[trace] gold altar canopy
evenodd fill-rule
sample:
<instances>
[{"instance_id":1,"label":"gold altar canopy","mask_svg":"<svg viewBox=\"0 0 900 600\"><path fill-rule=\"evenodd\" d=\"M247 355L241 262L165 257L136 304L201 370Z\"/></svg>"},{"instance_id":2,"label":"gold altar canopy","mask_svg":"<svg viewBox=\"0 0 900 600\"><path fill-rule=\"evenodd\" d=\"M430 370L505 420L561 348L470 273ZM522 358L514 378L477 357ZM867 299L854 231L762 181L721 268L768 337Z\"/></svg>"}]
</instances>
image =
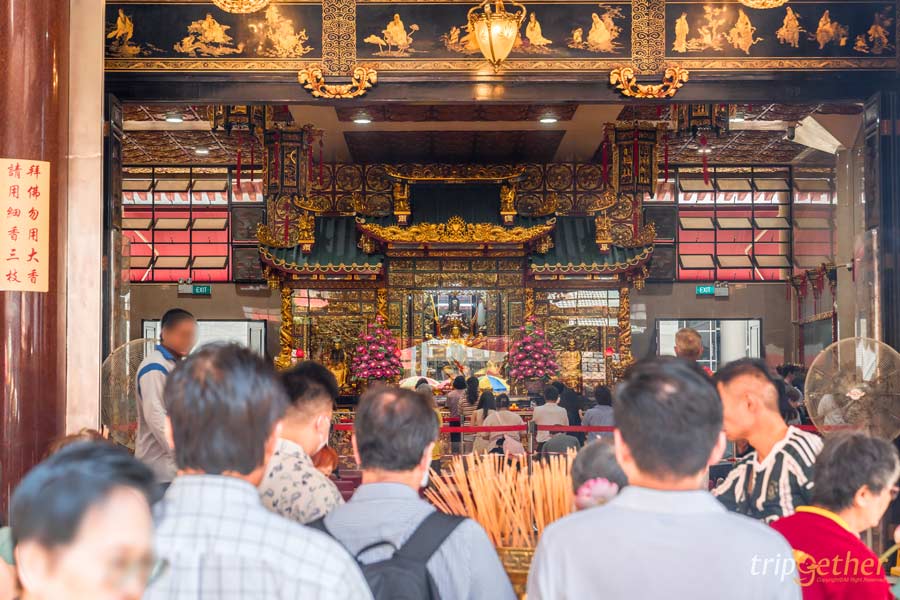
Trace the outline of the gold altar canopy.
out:
<instances>
[{"instance_id":1,"label":"gold altar canopy","mask_svg":"<svg viewBox=\"0 0 900 600\"><path fill-rule=\"evenodd\" d=\"M348 370L360 331L378 314L399 339L405 375L422 375L445 381L457 373L506 375L506 357L521 325L530 317L539 320L564 360L565 377L581 385L595 385L620 372L631 361L629 289L642 285L653 250L653 224L642 225L640 194L602 185L599 165L328 165L328 175L345 182L359 181L360 188L336 203L322 199L315 188L322 186L308 170L311 141L319 134L313 127L282 127L261 132L267 195L267 221L259 226L259 251L269 282L282 292L281 367L289 366L299 352L329 364L349 394L355 383ZM563 206L552 191L537 197L531 190L534 177L558 172L561 166L599 191L580 204ZM651 146L638 165L651 162L656 150ZM581 376L582 364L590 364L591 372Z\"/></svg>"}]
</instances>

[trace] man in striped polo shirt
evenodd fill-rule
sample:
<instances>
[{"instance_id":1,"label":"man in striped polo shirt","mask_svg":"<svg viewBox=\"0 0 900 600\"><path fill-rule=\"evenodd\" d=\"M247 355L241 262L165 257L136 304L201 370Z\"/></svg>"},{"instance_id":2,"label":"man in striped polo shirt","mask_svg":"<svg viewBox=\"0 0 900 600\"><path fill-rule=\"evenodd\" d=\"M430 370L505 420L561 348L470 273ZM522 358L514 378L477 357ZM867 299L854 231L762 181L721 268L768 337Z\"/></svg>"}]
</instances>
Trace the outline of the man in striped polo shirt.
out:
<instances>
[{"instance_id":1,"label":"man in striped polo shirt","mask_svg":"<svg viewBox=\"0 0 900 600\"><path fill-rule=\"evenodd\" d=\"M814 463L823 446L822 440L816 435L786 424L779 410L779 397L785 388L772 375L763 360L743 359L729 364L715 375L718 390L723 402L725 433L730 440L747 440L754 450L739 460L726 478L713 492L728 509L767 522L771 522L794 513L797 507L811 503Z\"/></svg>"}]
</instances>

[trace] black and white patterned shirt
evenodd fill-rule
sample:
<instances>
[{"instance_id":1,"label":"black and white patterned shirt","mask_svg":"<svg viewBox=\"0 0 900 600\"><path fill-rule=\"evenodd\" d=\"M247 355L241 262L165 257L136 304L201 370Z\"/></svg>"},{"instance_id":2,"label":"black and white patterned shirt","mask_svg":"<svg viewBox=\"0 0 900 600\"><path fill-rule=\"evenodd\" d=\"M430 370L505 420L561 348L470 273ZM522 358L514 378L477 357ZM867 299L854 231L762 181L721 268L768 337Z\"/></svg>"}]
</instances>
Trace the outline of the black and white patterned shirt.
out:
<instances>
[{"instance_id":1,"label":"black and white patterned shirt","mask_svg":"<svg viewBox=\"0 0 900 600\"><path fill-rule=\"evenodd\" d=\"M266 474L259 488L263 505L284 517L303 524L309 523L323 517L338 505L343 504L343 499L340 492L332 481L316 468L308 454L297 443L284 439L279 439L275 452L269 462Z\"/></svg>"},{"instance_id":2,"label":"black and white patterned shirt","mask_svg":"<svg viewBox=\"0 0 900 600\"><path fill-rule=\"evenodd\" d=\"M247 482L228 476L189 475L177 477L161 502L156 505L156 552L165 564L158 578L147 588L143 600L371 600L371 593L355 561L337 542L323 534L283 518L264 508L257 489Z\"/></svg>"},{"instance_id":3,"label":"black and white patterned shirt","mask_svg":"<svg viewBox=\"0 0 900 600\"><path fill-rule=\"evenodd\" d=\"M729 510L770 523L780 518L794 514L796 507L810 504L815 460L824 445L819 436L791 426L782 440L777 443L762 462L758 462L755 450L740 459L721 484L714 489L713 493Z\"/></svg>"}]
</instances>

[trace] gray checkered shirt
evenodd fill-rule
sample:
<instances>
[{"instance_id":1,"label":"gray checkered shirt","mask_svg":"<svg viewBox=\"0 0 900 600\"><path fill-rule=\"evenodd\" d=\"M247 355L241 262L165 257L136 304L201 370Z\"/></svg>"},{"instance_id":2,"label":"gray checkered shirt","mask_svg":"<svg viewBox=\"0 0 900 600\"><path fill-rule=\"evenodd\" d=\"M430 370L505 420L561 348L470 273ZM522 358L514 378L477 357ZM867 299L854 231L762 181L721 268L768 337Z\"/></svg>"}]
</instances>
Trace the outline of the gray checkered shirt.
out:
<instances>
[{"instance_id":1,"label":"gray checkered shirt","mask_svg":"<svg viewBox=\"0 0 900 600\"><path fill-rule=\"evenodd\" d=\"M205 475L178 476L155 509L157 519L156 551L167 566L146 592L143 600L333 600L350 599L371 600L371 593L356 564L344 549L329 537L276 515L263 507L257 489L248 483L232 477Z\"/></svg>"}]
</instances>

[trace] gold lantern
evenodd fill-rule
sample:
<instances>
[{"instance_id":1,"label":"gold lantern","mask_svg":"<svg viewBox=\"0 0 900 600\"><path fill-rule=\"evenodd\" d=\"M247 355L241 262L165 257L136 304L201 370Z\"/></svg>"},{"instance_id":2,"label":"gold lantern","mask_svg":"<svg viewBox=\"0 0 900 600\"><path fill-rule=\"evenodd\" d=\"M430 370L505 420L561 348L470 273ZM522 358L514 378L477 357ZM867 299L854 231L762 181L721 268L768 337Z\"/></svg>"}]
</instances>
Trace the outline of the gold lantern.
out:
<instances>
[{"instance_id":1,"label":"gold lantern","mask_svg":"<svg viewBox=\"0 0 900 600\"><path fill-rule=\"evenodd\" d=\"M514 1L508 3L517 9L514 13L507 11L503 0L495 0L492 7L491 0L484 0L481 4L471 9L468 14L468 21L470 30L474 35L482 54L497 72L512 50L518 38L520 29L526 15L526 10L524 6Z\"/></svg>"},{"instance_id":2,"label":"gold lantern","mask_svg":"<svg viewBox=\"0 0 900 600\"><path fill-rule=\"evenodd\" d=\"M256 12L263 9L269 4L269 0L212 0L213 4L225 12L240 14L244 14Z\"/></svg>"},{"instance_id":3,"label":"gold lantern","mask_svg":"<svg viewBox=\"0 0 900 600\"><path fill-rule=\"evenodd\" d=\"M639 122L612 122L606 125L606 135L612 151L612 170L610 183L613 190L618 194L626 194L639 198L645 193L655 197L658 175L659 147L667 128L666 123Z\"/></svg>"},{"instance_id":4,"label":"gold lantern","mask_svg":"<svg viewBox=\"0 0 900 600\"><path fill-rule=\"evenodd\" d=\"M780 7L788 2L788 0L739 0L741 4L751 8L760 9L767 9Z\"/></svg>"}]
</instances>

